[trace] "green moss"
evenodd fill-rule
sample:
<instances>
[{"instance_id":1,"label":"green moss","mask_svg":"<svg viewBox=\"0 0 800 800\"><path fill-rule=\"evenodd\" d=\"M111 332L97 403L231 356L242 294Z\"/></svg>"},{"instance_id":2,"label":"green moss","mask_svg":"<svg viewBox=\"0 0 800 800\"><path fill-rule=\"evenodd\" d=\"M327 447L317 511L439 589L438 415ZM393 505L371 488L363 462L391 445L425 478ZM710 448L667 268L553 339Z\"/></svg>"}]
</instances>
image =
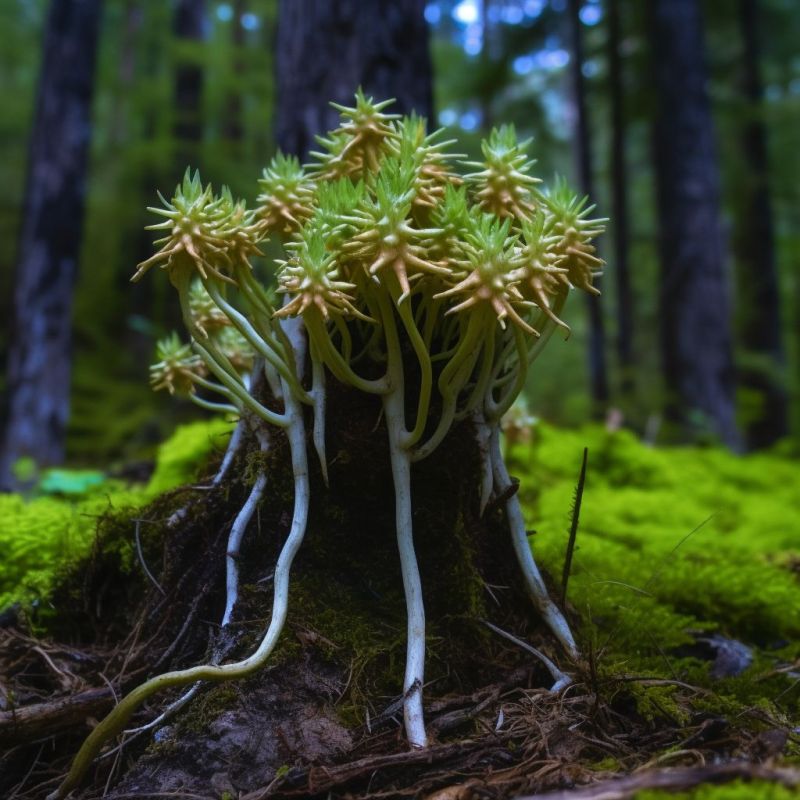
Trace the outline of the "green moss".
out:
<instances>
[{"instance_id":1,"label":"green moss","mask_svg":"<svg viewBox=\"0 0 800 800\"><path fill-rule=\"evenodd\" d=\"M521 492L532 526L539 529L534 544L538 560L553 574L561 575L573 492L583 447L589 447L589 467L568 598L582 612L585 625L595 624L618 650L645 656L680 646L688 640L687 630L713 630L763 646L800 639L800 606L797 602L798 576L792 569L800 550L800 494L797 490L797 463L776 453L739 457L717 448L647 448L626 431L610 433L596 426L567 432L541 424L536 426L532 445L510 452L512 469L522 479Z\"/></svg>"},{"instance_id":2,"label":"green moss","mask_svg":"<svg viewBox=\"0 0 800 800\"><path fill-rule=\"evenodd\" d=\"M232 429L230 423L215 419L182 426L159 448L156 470L148 485L128 485L116 480L81 480L87 473L60 471L55 494L43 494L54 491L52 480L46 474L38 494L30 499L14 494L0 494L0 610L15 602L27 603L46 594L56 573L88 552L94 538L98 519L112 515L130 517L135 509L145 505L161 493L194 479L198 468L213 450L224 446L226 433ZM83 491L63 492L65 480L72 490L81 482ZM130 543L130 533L121 539Z\"/></svg>"},{"instance_id":3,"label":"green moss","mask_svg":"<svg viewBox=\"0 0 800 800\"><path fill-rule=\"evenodd\" d=\"M232 681L228 681L213 685L203 692L188 705L186 711L178 718L181 732L190 732L201 734L207 731L210 724L219 717L221 713L232 708L237 704L240 694L243 690L242 684Z\"/></svg>"},{"instance_id":4,"label":"green moss","mask_svg":"<svg viewBox=\"0 0 800 800\"><path fill-rule=\"evenodd\" d=\"M170 438L159 448L156 468L147 487L148 494L152 497L195 478L198 469L213 450L222 451L234 426L231 422L218 418L179 426Z\"/></svg>"},{"instance_id":5,"label":"green moss","mask_svg":"<svg viewBox=\"0 0 800 800\"><path fill-rule=\"evenodd\" d=\"M686 724L689 720L690 715L686 707L682 706L678 700L679 695L678 687L674 685L660 686L648 685L644 683L630 683L629 690L635 702L637 713L648 722L655 723L666 720L678 725Z\"/></svg>"},{"instance_id":6,"label":"green moss","mask_svg":"<svg viewBox=\"0 0 800 800\"><path fill-rule=\"evenodd\" d=\"M691 800L792 800L797 797L797 790L784 787L776 784L760 781L749 782L741 781L735 781L730 783L718 785L704 784L686 792L644 791L635 793L635 800Z\"/></svg>"}]
</instances>

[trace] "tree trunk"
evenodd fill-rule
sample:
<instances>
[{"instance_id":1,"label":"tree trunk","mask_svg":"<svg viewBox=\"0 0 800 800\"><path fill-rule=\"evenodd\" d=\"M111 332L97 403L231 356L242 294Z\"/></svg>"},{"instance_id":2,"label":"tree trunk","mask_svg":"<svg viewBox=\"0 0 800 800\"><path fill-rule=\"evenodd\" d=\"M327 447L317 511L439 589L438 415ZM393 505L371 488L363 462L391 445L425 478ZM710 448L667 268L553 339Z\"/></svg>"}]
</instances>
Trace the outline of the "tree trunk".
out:
<instances>
[{"instance_id":1,"label":"tree trunk","mask_svg":"<svg viewBox=\"0 0 800 800\"><path fill-rule=\"evenodd\" d=\"M433 111L428 29L423 15L425 3L421 0L376 0L366 3L344 0L334 3L324 0L280 0L276 55L277 73L277 143L284 152L305 156L315 146L314 135L337 128L339 113L328 104L332 101L350 105L355 91L359 86L376 100L395 98L396 102L390 110L397 113L417 112L431 120Z\"/></svg>"},{"instance_id":2,"label":"tree trunk","mask_svg":"<svg viewBox=\"0 0 800 800\"><path fill-rule=\"evenodd\" d=\"M72 298L80 249L88 154L91 131L91 111L101 0L52 0L43 41L44 53L31 141L10 338L7 385L9 401L4 441L0 459L0 485L7 488L15 484L12 469L19 458L30 457L43 466L63 461L65 429L68 417L71 367L71 324Z\"/></svg>"},{"instance_id":3,"label":"tree trunk","mask_svg":"<svg viewBox=\"0 0 800 800\"><path fill-rule=\"evenodd\" d=\"M582 0L570 0L568 17L572 58L570 66L575 118L574 147L581 192L590 197L594 197L591 147L589 135L589 119L586 104L584 76L582 70L584 61L582 32L579 14ZM609 395L605 349L605 332L601 301L599 296L587 295L586 300L589 320L588 357L590 387L594 416L602 416L609 401ZM593 283L600 289L601 281L596 277Z\"/></svg>"},{"instance_id":4,"label":"tree trunk","mask_svg":"<svg viewBox=\"0 0 800 800\"><path fill-rule=\"evenodd\" d=\"M659 306L661 347L667 398L667 416L688 437L711 432L730 446L738 446L739 438L735 420L734 388L729 291L725 248L720 220L719 177L710 102L706 89L707 79L701 13L698 0L655 0L652 6L652 45L658 106L654 128L661 269Z\"/></svg>"},{"instance_id":5,"label":"tree trunk","mask_svg":"<svg viewBox=\"0 0 800 800\"><path fill-rule=\"evenodd\" d=\"M621 31L619 10L620 0L608 0L607 10L608 30L608 62L611 117L611 198L614 251L613 271L617 292L617 352L621 374L621 388L624 395L629 397L633 389L634 358L633 353L633 302L628 259L628 247L629 243L627 173L625 158L625 94L622 62L620 54Z\"/></svg>"},{"instance_id":6,"label":"tree trunk","mask_svg":"<svg viewBox=\"0 0 800 800\"><path fill-rule=\"evenodd\" d=\"M737 288L740 299L737 310L740 340L746 359L740 370L740 384L756 396L758 404L745 423L747 444L755 448L768 446L788 433L788 401L785 384L785 356L781 334L781 314L770 196L768 182L768 160L766 131L761 116L763 110L762 87L759 65L758 12L756 0L739 0L739 19L743 48L741 63L742 94L747 104L740 133L740 149L745 175L737 185L734 246L738 265Z\"/></svg>"},{"instance_id":7,"label":"tree trunk","mask_svg":"<svg viewBox=\"0 0 800 800\"><path fill-rule=\"evenodd\" d=\"M173 21L173 32L179 46L185 47L187 51L180 53L175 66L174 105L175 113L173 131L175 142L175 178L179 179L188 165L196 165L199 157L199 147L203 131L202 121L203 67L197 53L192 53L191 48L205 39L206 23L206 9L205 0L178 0Z\"/></svg>"},{"instance_id":8,"label":"tree trunk","mask_svg":"<svg viewBox=\"0 0 800 800\"><path fill-rule=\"evenodd\" d=\"M243 114L244 106L242 98L242 85L244 69L242 54L245 43L245 31L241 20L247 9L247 4L245 0L233 0L232 39L232 84L226 103L226 117L223 128L223 133L226 140L237 148L237 154L241 156L241 149L240 145L244 137L244 125Z\"/></svg>"}]
</instances>

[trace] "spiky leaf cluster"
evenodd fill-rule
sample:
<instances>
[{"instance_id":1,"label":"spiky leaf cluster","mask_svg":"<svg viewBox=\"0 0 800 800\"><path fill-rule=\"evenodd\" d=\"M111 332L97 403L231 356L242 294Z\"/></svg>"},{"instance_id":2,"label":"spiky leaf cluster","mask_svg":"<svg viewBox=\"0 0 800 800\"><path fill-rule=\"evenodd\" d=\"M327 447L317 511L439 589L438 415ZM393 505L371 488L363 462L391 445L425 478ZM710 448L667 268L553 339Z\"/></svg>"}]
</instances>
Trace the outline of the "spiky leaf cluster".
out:
<instances>
[{"instance_id":1,"label":"spiky leaf cluster","mask_svg":"<svg viewBox=\"0 0 800 800\"><path fill-rule=\"evenodd\" d=\"M535 337L546 322L564 325L558 315L571 286L595 293L592 281L602 264L591 241L602 232L604 220L590 219L591 207L560 179L549 192L531 172L534 162L526 153L528 142L518 142L512 125L496 128L482 145L483 161L466 163L475 170L462 178L451 169L455 156L437 131L428 135L424 120L414 115L402 119L384 111L389 102L375 102L359 91L353 109L340 106L341 124L320 141L324 149L306 169L295 159L278 154L261 176L257 208L251 212L225 188L217 195L188 172L171 201L155 211L166 219L152 228L166 232L158 252L139 266L136 279L155 264L166 268L176 286L178 275L197 274L206 288L233 283L254 315L265 315L258 330L268 332L280 317L315 315L328 325L380 323L376 309L380 292L386 293L397 308L409 301L419 320L429 313L427 340L435 341L447 318L464 320L478 309L502 331L508 323ZM278 262L277 291L286 297L278 312L249 267L261 240L273 232L285 240L287 256ZM200 289L193 289L190 302L195 325L201 334L224 330L228 312ZM375 340L374 332L358 334Z\"/></svg>"},{"instance_id":2,"label":"spiky leaf cluster","mask_svg":"<svg viewBox=\"0 0 800 800\"><path fill-rule=\"evenodd\" d=\"M207 371L201 359L193 352L190 344L182 342L176 332L159 341L156 346L157 362L149 367L151 387L156 391L166 389L170 394L187 395L195 391L193 376L204 376Z\"/></svg>"},{"instance_id":3,"label":"spiky leaf cluster","mask_svg":"<svg viewBox=\"0 0 800 800\"><path fill-rule=\"evenodd\" d=\"M596 248L591 242L604 231L606 219L590 219L589 216L595 207L588 204L588 198L575 195L564 179L557 179L551 194L544 199L554 221L554 234L558 237L554 245L553 251L559 258L559 265L567 270L569 282L574 286L592 294L600 294L592 282L594 275L600 272L604 263L596 254Z\"/></svg>"},{"instance_id":4,"label":"spiky leaf cluster","mask_svg":"<svg viewBox=\"0 0 800 800\"><path fill-rule=\"evenodd\" d=\"M486 212L502 217L511 217L520 220L529 219L538 204L534 187L542 181L529 173L536 162L527 158L526 151L531 141L518 142L513 125L504 125L497 129L493 129L488 140L482 142L483 162L468 162L468 166L479 170L464 176L474 191L475 199Z\"/></svg>"},{"instance_id":5,"label":"spiky leaf cluster","mask_svg":"<svg viewBox=\"0 0 800 800\"><path fill-rule=\"evenodd\" d=\"M316 170L318 177L325 179L360 175L367 171L376 172L379 168L381 159L386 151L388 140L396 136L396 132L391 123L400 117L395 114L384 114L383 109L391 104L392 100L376 103L359 89L355 95L356 105L352 108L335 103L330 104L342 113L340 127L331 132L327 137L317 136L317 141L325 150L312 153L319 161Z\"/></svg>"},{"instance_id":6,"label":"spiky leaf cluster","mask_svg":"<svg viewBox=\"0 0 800 800\"><path fill-rule=\"evenodd\" d=\"M257 198L258 205L254 213L265 235L275 232L285 234L298 229L304 220L310 215L314 192L314 184L307 176L298 159L278 152L264 171L258 182L261 192Z\"/></svg>"},{"instance_id":7,"label":"spiky leaf cluster","mask_svg":"<svg viewBox=\"0 0 800 800\"><path fill-rule=\"evenodd\" d=\"M147 210L166 218L163 222L149 226L148 230L166 231L166 235L155 242L160 248L152 257L139 264L132 280L139 280L153 265L166 268L172 282L177 286L182 279L195 273L205 280L211 278L225 282L234 282L229 274L236 265L247 264L250 256L258 252L257 243L259 236L252 212L247 211L243 202L234 201L227 186L219 196L214 195L211 185L203 186L198 171L193 174L187 169L183 181L177 188L171 202L159 194L163 208L151 207Z\"/></svg>"}]
</instances>

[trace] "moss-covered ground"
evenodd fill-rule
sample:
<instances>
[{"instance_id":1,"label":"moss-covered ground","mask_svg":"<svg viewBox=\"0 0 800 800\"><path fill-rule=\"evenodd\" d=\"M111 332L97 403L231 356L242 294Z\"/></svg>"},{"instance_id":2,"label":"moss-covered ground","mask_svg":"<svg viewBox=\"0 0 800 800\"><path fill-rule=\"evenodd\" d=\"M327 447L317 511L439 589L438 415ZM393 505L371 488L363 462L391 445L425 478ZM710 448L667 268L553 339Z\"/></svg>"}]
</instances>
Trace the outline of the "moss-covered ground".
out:
<instances>
[{"instance_id":1,"label":"moss-covered ground","mask_svg":"<svg viewBox=\"0 0 800 800\"><path fill-rule=\"evenodd\" d=\"M212 453L224 449L232 424L219 419L210 421L190 423L179 427L158 449L154 471L147 482L134 483L91 470L52 470L45 472L26 496L15 494L0 494L0 612L14 603L29 604L45 597L57 577L90 551L100 517L109 516L136 516L136 511L164 492L199 478L198 472ZM129 541L131 554L134 543L132 534Z\"/></svg>"},{"instance_id":2,"label":"moss-covered ground","mask_svg":"<svg viewBox=\"0 0 800 800\"><path fill-rule=\"evenodd\" d=\"M650 448L625 431L610 432L598 425L564 431L539 422L506 449L510 470L517 478L536 556L559 595L576 483L584 447L588 447L588 471L567 591L567 608L587 659L575 672L579 687L560 708L578 729L583 719L618 730L626 745L613 753L584 744L581 781L591 774L606 776L642 767L697 763L709 758L780 759L787 764L800 764L800 489L796 459L784 450L740 457L717 448ZM287 635L276 655L276 663L289 663L311 642L324 659L350 668L350 686L338 703L338 718L348 725L361 723L370 696L391 694L403 657L403 620L392 610L401 600L392 554L384 574L352 574L373 562L370 528L391 527L391 502L374 496L361 516L353 510L370 485L348 480L345 440L332 442L333 487L338 469L345 491L313 507L309 541L299 560ZM136 561L130 521L153 499L177 486L200 479L204 459L223 450L230 424L210 421L181 428L161 448L149 481L134 485L93 472L54 472L44 476L29 497L0 496L0 608L43 600L58 578L90 551L98 517L123 519L127 560ZM429 676L448 685L461 679L447 641L458 637L485 651L483 662L464 681L478 677L496 655L476 617L486 613L489 595L468 568L459 589L459 572L435 560L435 533L444 526L457 531L449 550L454 560L473 548L469 517L440 499L458 482L444 464L432 464L417 485L426 502L416 521L427 587L439 580L446 589L430 598ZM692 798L789 797L791 791L771 784L735 784L693 790ZM275 474L263 512L265 530L281 529L290 487L286 475ZM261 572L243 570L243 614L258 614L267 592ZM199 713L234 695L220 686L196 707ZM358 543L352 560L329 570L353 536ZM460 617L436 607L442 597L459 596ZM378 483L388 477L380 455L365 474ZM497 512L476 550L492 546L492 528L503 527ZM264 550L260 519L258 533L246 546ZM540 708L523 712L546 727ZM145 544L154 553L153 533ZM642 752L630 747L641 738Z\"/></svg>"}]
</instances>

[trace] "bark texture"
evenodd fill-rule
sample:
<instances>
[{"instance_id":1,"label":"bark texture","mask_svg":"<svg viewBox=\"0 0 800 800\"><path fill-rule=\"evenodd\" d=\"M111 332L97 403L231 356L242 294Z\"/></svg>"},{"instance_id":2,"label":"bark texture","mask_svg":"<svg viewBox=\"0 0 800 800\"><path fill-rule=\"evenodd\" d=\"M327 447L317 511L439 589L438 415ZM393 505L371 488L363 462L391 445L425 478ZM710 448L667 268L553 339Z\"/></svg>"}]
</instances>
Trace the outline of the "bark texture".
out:
<instances>
[{"instance_id":1,"label":"bark texture","mask_svg":"<svg viewBox=\"0 0 800 800\"><path fill-rule=\"evenodd\" d=\"M621 33L620 0L609 0L607 5L608 41L607 45L611 115L611 164L612 180L611 184L612 224L614 248L613 271L617 294L617 335L616 346L621 374L621 388L624 395L629 395L633 388L634 348L633 301L628 258L628 242L629 238L628 217L627 169L625 159L625 93L623 67L620 51Z\"/></svg>"},{"instance_id":2,"label":"bark texture","mask_svg":"<svg viewBox=\"0 0 800 800\"><path fill-rule=\"evenodd\" d=\"M316 144L313 136L338 127L339 112L329 106L329 100L352 106L353 95L359 86L376 101L395 97L396 103L388 110L403 114L415 111L431 120L433 114L429 35L424 16L424 0L374 0L368 3L345 0L333 3L328 0L280 0L276 47L277 85L277 142L282 151L305 157Z\"/></svg>"},{"instance_id":3,"label":"bark texture","mask_svg":"<svg viewBox=\"0 0 800 800\"><path fill-rule=\"evenodd\" d=\"M742 39L741 89L746 105L740 133L740 151L745 172L737 186L734 246L738 264L737 288L740 299L737 310L740 342L745 352L746 361L741 365L740 382L756 396L757 408L752 409L745 424L747 444L754 448L767 446L788 433L788 400L785 382L785 354L782 339L779 281L776 260L771 200L769 190L767 136L763 118L763 93L759 62L759 16L757 0L739 0L739 22Z\"/></svg>"},{"instance_id":4,"label":"bark texture","mask_svg":"<svg viewBox=\"0 0 800 800\"><path fill-rule=\"evenodd\" d=\"M581 0L569 0L569 28L572 57L570 66L575 116L574 147L580 185L583 194L594 198L592 157L589 133L589 119L586 101L586 91L583 73L584 51L580 16ZM605 347L605 328L600 296L586 295L589 326L588 351L588 364L591 394L595 416L602 416L609 399L609 393ZM594 285L601 289L601 278L595 278Z\"/></svg>"},{"instance_id":5,"label":"bark texture","mask_svg":"<svg viewBox=\"0 0 800 800\"><path fill-rule=\"evenodd\" d=\"M42 465L56 464L63 460L65 431L69 410L72 299L81 242L88 150L91 133L91 111L101 0L53 0L48 14L43 43L43 59L32 131L10 336L7 379L8 403L5 433L0 459L0 485L5 488L13 487L12 466L22 457L30 457Z\"/></svg>"},{"instance_id":6,"label":"bark texture","mask_svg":"<svg viewBox=\"0 0 800 800\"><path fill-rule=\"evenodd\" d=\"M176 142L175 175L178 180L188 164L198 164L199 144L202 138L202 101L204 77L201 58L192 51L192 46L200 43L205 39L206 21L205 0L178 0L173 17L173 32L180 48L174 74L174 116L173 134Z\"/></svg>"},{"instance_id":7,"label":"bark texture","mask_svg":"<svg viewBox=\"0 0 800 800\"><path fill-rule=\"evenodd\" d=\"M661 351L667 395L667 417L688 437L712 432L733 448L740 443L735 418L730 302L725 248L720 217L719 174L710 101L708 95L702 19L698 0L654 0L652 7L652 47L658 108L654 128L661 270L659 300Z\"/></svg>"}]
</instances>

